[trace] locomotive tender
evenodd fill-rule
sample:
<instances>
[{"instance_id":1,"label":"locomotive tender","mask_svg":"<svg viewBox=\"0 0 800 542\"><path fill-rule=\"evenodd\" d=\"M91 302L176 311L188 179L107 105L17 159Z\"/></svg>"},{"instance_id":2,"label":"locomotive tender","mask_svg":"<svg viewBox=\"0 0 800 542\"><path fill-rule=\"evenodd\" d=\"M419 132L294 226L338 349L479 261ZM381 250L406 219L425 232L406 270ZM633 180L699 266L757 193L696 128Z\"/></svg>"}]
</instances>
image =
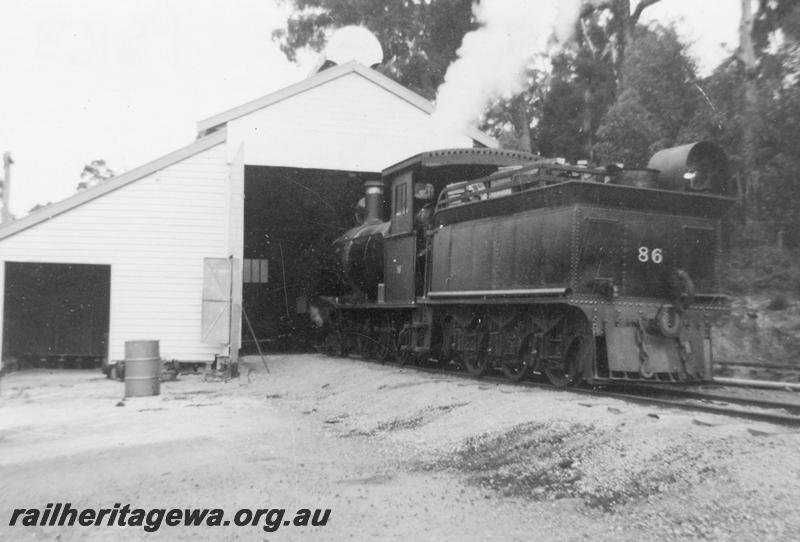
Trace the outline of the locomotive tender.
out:
<instances>
[{"instance_id":1,"label":"locomotive tender","mask_svg":"<svg viewBox=\"0 0 800 542\"><path fill-rule=\"evenodd\" d=\"M708 381L712 376L711 328L729 309L729 299L718 292L717 273L723 217L736 199L728 194L728 163L723 150L708 141L659 151L645 169L575 166L521 152L476 148L424 152L383 170L381 180L366 182L366 220L334 242L351 294L321 299L330 307L331 328L326 347L342 356L354 350L366 358L394 358L401 363L424 359L459 363L476 377L494 368L517 381L536 371L558 386L616 381Z\"/></svg>"}]
</instances>

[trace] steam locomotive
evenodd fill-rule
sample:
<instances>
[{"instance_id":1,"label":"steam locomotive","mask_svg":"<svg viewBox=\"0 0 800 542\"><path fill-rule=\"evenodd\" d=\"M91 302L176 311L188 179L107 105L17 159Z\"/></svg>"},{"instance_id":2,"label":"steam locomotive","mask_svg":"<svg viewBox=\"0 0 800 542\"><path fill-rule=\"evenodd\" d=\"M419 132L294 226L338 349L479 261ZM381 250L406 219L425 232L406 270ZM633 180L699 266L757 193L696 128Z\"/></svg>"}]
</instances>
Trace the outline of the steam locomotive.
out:
<instances>
[{"instance_id":1,"label":"steam locomotive","mask_svg":"<svg viewBox=\"0 0 800 542\"><path fill-rule=\"evenodd\" d=\"M587 167L515 151L474 148L440 150L421 153L385 169L380 180L365 182L365 220L333 242L350 294L321 298L330 317L325 349L340 356L355 352L369 359L393 359L402 364L422 360L457 363L476 377L497 369L514 381L536 372L557 386L618 381L697 382L712 378L711 328L729 309L729 299L718 291L717 277L723 218L735 200L729 188L729 165L724 152L712 142L700 142L656 152L646 168Z\"/></svg>"}]
</instances>

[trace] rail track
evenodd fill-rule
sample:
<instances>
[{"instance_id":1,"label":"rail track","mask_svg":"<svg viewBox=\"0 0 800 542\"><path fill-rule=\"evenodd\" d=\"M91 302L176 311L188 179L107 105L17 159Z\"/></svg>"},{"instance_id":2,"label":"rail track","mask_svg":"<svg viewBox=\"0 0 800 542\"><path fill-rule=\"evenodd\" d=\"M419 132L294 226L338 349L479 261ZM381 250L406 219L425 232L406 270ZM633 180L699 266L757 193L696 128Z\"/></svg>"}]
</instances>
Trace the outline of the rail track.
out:
<instances>
[{"instance_id":1,"label":"rail track","mask_svg":"<svg viewBox=\"0 0 800 542\"><path fill-rule=\"evenodd\" d=\"M434 361L421 364L402 364L390 361L378 362L364 358L359 358L365 361L392 365L406 369L433 374L447 374L459 378L505 385L515 385L594 397L612 398L630 402L721 415L800 428L800 393L749 390L714 384L667 386L655 384L618 384L590 387L585 385L576 387L561 388L531 379L515 382L499 375L490 374L477 378L457 369L453 364L441 365Z\"/></svg>"},{"instance_id":2,"label":"rail track","mask_svg":"<svg viewBox=\"0 0 800 542\"><path fill-rule=\"evenodd\" d=\"M783 364L730 361L714 361L714 378L731 385L737 385L736 380L746 380L741 385L748 386L755 386L756 381L760 382L763 387L779 388L783 385L790 387L800 387L797 382L800 378L800 366L793 364Z\"/></svg>"},{"instance_id":3,"label":"rail track","mask_svg":"<svg viewBox=\"0 0 800 542\"><path fill-rule=\"evenodd\" d=\"M655 385L636 385L624 390L621 386L615 386L602 390L603 395L633 401L639 401L688 410L692 410L725 415L792 426L800 426L800 400L796 395L783 395L782 399L766 397L753 394L751 390L733 389L729 387L705 384L671 388Z\"/></svg>"},{"instance_id":4,"label":"rail track","mask_svg":"<svg viewBox=\"0 0 800 542\"><path fill-rule=\"evenodd\" d=\"M724 361L715 361L714 364L721 368L738 367L743 367L753 369L787 371L791 371L795 372L800 371L800 367L795 365L748 362Z\"/></svg>"}]
</instances>

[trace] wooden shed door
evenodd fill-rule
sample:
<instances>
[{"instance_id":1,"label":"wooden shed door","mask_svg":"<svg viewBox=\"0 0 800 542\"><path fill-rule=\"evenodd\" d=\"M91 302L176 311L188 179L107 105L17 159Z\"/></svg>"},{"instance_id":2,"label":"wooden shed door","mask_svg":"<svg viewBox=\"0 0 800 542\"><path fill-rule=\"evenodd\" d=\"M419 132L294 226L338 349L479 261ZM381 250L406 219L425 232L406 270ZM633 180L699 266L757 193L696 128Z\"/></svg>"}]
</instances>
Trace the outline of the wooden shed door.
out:
<instances>
[{"instance_id":1,"label":"wooden shed door","mask_svg":"<svg viewBox=\"0 0 800 542\"><path fill-rule=\"evenodd\" d=\"M201 339L203 343L224 344L230 344L232 285L232 260L225 258L205 258L204 263L202 313L202 330Z\"/></svg>"}]
</instances>

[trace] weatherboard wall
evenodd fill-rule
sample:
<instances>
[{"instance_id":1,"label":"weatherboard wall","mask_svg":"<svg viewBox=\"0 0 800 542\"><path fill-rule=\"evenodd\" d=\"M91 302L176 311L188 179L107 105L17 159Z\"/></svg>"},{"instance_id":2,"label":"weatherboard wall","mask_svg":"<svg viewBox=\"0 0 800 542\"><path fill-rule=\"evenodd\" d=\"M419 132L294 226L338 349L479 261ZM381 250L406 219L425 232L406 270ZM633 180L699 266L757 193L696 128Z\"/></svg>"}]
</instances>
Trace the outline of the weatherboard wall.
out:
<instances>
[{"instance_id":1,"label":"weatherboard wall","mask_svg":"<svg viewBox=\"0 0 800 542\"><path fill-rule=\"evenodd\" d=\"M241 143L245 143L244 162L249 165L278 166L353 171L377 172L394 163L425 150L449 147L471 147L474 141L468 136L437 131L429 113L356 72L349 73L227 122L229 159L238 151Z\"/></svg>"},{"instance_id":2,"label":"weatherboard wall","mask_svg":"<svg viewBox=\"0 0 800 542\"><path fill-rule=\"evenodd\" d=\"M95 264L111 265L109 359L124 359L124 341L147 339L159 339L161 355L164 359L209 360L225 351L221 345L201 344L201 318L203 259L207 257L229 257L229 235L228 212L230 207L229 172L224 144L220 144L180 161L0 241L0 261Z\"/></svg>"}]
</instances>

